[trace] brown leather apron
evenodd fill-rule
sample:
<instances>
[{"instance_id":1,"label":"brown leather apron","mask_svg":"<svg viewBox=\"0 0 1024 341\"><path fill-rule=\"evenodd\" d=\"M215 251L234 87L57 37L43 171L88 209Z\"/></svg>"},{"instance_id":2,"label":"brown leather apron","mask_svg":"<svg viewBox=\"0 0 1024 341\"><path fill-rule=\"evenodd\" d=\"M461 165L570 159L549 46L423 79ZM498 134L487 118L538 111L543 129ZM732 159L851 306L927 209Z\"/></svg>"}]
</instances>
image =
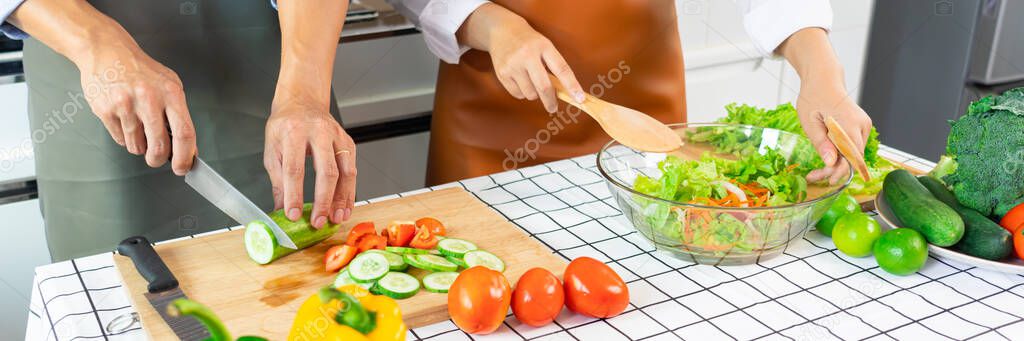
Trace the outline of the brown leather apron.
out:
<instances>
[{"instance_id":1,"label":"brown leather apron","mask_svg":"<svg viewBox=\"0 0 1024 341\"><path fill-rule=\"evenodd\" d=\"M494 2L524 17L533 28L549 39L569 63L584 90L605 100L644 112L666 123L685 122L684 70L674 0L629 0L603 1L581 0L498 0ZM489 53L472 50L463 55L459 64L441 63L437 84L426 183L433 185L596 152L610 139L592 118L572 107L560 102L558 113L548 114L539 101L518 100L508 94L496 78Z\"/></svg>"}]
</instances>

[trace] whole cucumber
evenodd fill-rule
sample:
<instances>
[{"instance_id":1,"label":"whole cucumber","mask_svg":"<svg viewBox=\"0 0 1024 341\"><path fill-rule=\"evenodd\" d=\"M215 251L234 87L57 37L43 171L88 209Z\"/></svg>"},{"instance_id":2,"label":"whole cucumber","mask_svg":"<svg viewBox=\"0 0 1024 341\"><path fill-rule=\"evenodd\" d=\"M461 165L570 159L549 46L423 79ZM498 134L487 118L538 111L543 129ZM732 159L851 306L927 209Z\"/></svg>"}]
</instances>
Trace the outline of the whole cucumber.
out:
<instances>
[{"instance_id":1,"label":"whole cucumber","mask_svg":"<svg viewBox=\"0 0 1024 341\"><path fill-rule=\"evenodd\" d=\"M932 244L945 247L953 245L960 241L964 233L964 221L955 210L936 198L911 174L907 170L899 169L889 173L883 181L882 194L896 215L907 227L918 231Z\"/></svg>"},{"instance_id":2,"label":"whole cucumber","mask_svg":"<svg viewBox=\"0 0 1024 341\"><path fill-rule=\"evenodd\" d=\"M919 176L918 180L925 187L939 200L947 204L959 214L964 222L965 228L963 238L952 247L971 256L992 260L1000 260L1006 258L1013 250L1012 235L1005 229L980 213L973 209L960 205L952 192L936 179L928 176Z\"/></svg>"}]
</instances>

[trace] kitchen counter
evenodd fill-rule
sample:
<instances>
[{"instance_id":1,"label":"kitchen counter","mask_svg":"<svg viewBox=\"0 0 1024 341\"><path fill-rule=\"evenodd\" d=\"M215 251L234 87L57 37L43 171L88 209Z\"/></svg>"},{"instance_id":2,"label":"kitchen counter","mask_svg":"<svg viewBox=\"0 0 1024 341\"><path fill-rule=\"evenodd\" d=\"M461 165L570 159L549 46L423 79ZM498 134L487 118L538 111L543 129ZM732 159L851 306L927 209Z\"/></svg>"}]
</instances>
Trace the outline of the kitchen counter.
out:
<instances>
[{"instance_id":1,"label":"kitchen counter","mask_svg":"<svg viewBox=\"0 0 1024 341\"><path fill-rule=\"evenodd\" d=\"M563 311L553 324L540 328L528 327L510 316L492 337L514 339L638 340L647 338L754 339L964 339L969 338L1008 339L1024 335L1024 276L999 273L932 257L919 273L905 277L893 276L879 269L872 257L856 259L839 254L830 239L812 231L778 257L754 265L723 267L689 264L655 251L653 246L628 227L629 222L621 215L596 168L594 154L361 202L365 204L452 186L462 186L565 259L588 256L605 261L628 282L631 304L623 314L603 321ZM119 316L134 312L109 253L38 267L34 280L26 340L104 339L145 339L145 334L137 324L122 333L107 333L103 327ZM410 330L409 339L460 340L468 338L450 321ZM883 146L880 153L894 160L928 170L932 163Z\"/></svg>"}]
</instances>

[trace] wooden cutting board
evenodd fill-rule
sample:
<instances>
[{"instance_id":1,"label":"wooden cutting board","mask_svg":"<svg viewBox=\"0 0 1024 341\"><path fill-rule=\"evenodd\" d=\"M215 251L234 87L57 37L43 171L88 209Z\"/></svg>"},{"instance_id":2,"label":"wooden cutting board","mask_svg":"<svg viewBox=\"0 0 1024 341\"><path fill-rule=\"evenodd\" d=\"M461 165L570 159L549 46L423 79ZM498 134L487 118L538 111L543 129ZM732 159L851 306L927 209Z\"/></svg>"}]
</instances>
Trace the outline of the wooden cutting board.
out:
<instances>
[{"instance_id":1,"label":"wooden cutting board","mask_svg":"<svg viewBox=\"0 0 1024 341\"><path fill-rule=\"evenodd\" d=\"M348 230L357 222L373 221L380 230L391 220L412 220L427 216L436 217L446 225L450 236L470 240L504 260L507 267L504 273L512 285L527 270L534 267L543 267L560 276L568 262L461 188L452 188L355 207L351 221L343 225L340 232L325 242L287 256L268 265L260 266L249 259L243 245L243 229L158 245L155 249L179 281L183 291L188 297L206 305L216 312L235 336L258 335L274 340L285 340L296 312L303 301L334 280L335 274L323 270L323 255L330 246L341 243ZM115 255L114 261L144 328L151 338L156 340L175 339L174 334L144 297L147 284L127 257ZM424 326L449 319L447 312L447 295L422 291L415 296L400 302L405 322L411 327Z\"/></svg>"}]
</instances>

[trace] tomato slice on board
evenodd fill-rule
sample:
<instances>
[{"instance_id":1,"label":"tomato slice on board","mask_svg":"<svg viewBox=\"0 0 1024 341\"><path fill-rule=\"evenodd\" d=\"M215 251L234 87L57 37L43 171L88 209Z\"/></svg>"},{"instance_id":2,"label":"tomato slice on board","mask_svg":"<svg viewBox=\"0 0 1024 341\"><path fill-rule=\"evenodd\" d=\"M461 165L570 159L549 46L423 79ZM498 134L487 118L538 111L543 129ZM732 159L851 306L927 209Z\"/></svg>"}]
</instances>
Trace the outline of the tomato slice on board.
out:
<instances>
[{"instance_id":1,"label":"tomato slice on board","mask_svg":"<svg viewBox=\"0 0 1024 341\"><path fill-rule=\"evenodd\" d=\"M325 270L328 272L335 272L346 266L356 255L358 252L357 248L349 245L342 244L340 245L336 245L327 250L324 260L325 266Z\"/></svg>"},{"instance_id":2,"label":"tomato slice on board","mask_svg":"<svg viewBox=\"0 0 1024 341\"><path fill-rule=\"evenodd\" d=\"M403 247L408 246L416 233L416 226L414 222L410 221L392 221L382 233L386 237L388 246L394 246Z\"/></svg>"},{"instance_id":3,"label":"tomato slice on board","mask_svg":"<svg viewBox=\"0 0 1024 341\"><path fill-rule=\"evenodd\" d=\"M356 246L356 242L358 241L359 237L365 234L371 234L376 235L377 233L373 222L369 221L356 224L348 233L346 240L346 244L352 246Z\"/></svg>"},{"instance_id":4,"label":"tomato slice on board","mask_svg":"<svg viewBox=\"0 0 1024 341\"><path fill-rule=\"evenodd\" d=\"M433 235L438 236L446 236L446 229L444 225L438 220L434 218L430 217L424 217L416 220L415 225L417 227L426 227L430 230Z\"/></svg>"},{"instance_id":5,"label":"tomato slice on board","mask_svg":"<svg viewBox=\"0 0 1024 341\"><path fill-rule=\"evenodd\" d=\"M360 253L372 249L376 249L383 250L387 245L387 240L385 237L375 234L364 234L359 236L355 243L355 247L357 248Z\"/></svg>"},{"instance_id":6,"label":"tomato slice on board","mask_svg":"<svg viewBox=\"0 0 1024 341\"><path fill-rule=\"evenodd\" d=\"M999 221L999 225L1006 229L1012 233L1016 231L1019 226L1024 225L1024 202L1014 207L1005 214Z\"/></svg>"},{"instance_id":7,"label":"tomato slice on board","mask_svg":"<svg viewBox=\"0 0 1024 341\"><path fill-rule=\"evenodd\" d=\"M421 227L418 228L415 236L409 244L410 247L422 249L431 249L435 248L438 242L437 237L433 235L429 229Z\"/></svg>"}]
</instances>

